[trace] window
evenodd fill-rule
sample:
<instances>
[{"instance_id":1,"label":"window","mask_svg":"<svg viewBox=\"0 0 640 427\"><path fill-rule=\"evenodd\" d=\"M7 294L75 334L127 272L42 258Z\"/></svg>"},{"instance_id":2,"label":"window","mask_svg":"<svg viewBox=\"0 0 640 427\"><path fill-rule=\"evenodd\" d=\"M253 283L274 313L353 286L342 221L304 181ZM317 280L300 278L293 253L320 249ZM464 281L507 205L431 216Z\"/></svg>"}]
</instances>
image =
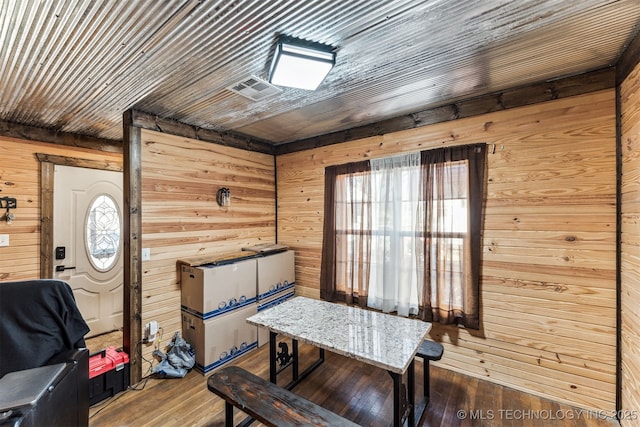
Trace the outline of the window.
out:
<instances>
[{"instance_id":1,"label":"window","mask_svg":"<svg viewBox=\"0 0 640 427\"><path fill-rule=\"evenodd\" d=\"M321 282L321 295L324 299L342 301L407 316L417 315L426 320L463 324L470 327L478 327L478 305L480 242L484 180L485 144L454 147L343 165L327 167L325 178L325 220Z\"/></svg>"},{"instance_id":2,"label":"window","mask_svg":"<svg viewBox=\"0 0 640 427\"><path fill-rule=\"evenodd\" d=\"M88 257L93 266L98 270L103 272L108 271L115 265L120 247L120 231L121 221L116 202L113 198L106 194L102 194L95 199L88 211L85 223L85 240Z\"/></svg>"}]
</instances>

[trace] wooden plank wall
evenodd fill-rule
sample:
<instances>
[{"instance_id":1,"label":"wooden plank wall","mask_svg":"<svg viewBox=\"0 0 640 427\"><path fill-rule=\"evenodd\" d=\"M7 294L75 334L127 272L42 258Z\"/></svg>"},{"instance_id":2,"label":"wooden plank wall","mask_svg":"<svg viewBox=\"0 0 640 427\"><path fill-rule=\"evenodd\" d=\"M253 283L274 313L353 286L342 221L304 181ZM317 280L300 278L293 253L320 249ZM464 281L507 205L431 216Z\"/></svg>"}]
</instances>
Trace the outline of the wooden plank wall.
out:
<instances>
[{"instance_id":1,"label":"wooden plank wall","mask_svg":"<svg viewBox=\"0 0 640 427\"><path fill-rule=\"evenodd\" d=\"M151 320L157 320L163 329L163 341L169 341L175 332L181 330L179 277L176 266L177 260L210 255L220 255L240 251L242 247L275 241L275 166L273 156L143 129L142 134L142 247L151 249L151 260L142 262L142 325ZM231 206L223 208L216 204L216 191L223 186L231 190ZM146 346L142 353L147 360L154 347Z\"/></svg>"},{"instance_id":2,"label":"wooden plank wall","mask_svg":"<svg viewBox=\"0 0 640 427\"><path fill-rule=\"evenodd\" d=\"M556 400L591 409L614 411L616 388L616 124L615 91L611 89L558 100L283 155L277 156L278 240L296 250L296 271L297 293L318 297L322 240L324 168L330 165L449 145L482 142L492 143L488 157L488 190L483 242L482 284L482 330L478 332L452 327L434 327L432 337L446 344L441 366Z\"/></svg>"},{"instance_id":3,"label":"wooden plank wall","mask_svg":"<svg viewBox=\"0 0 640 427\"><path fill-rule=\"evenodd\" d=\"M37 142L0 136L0 197L13 197L17 199L16 219L10 226L4 221L0 221L0 234L8 234L10 238L10 247L0 247L0 281L9 281L40 278L40 167L40 163L36 158L35 153L72 157L99 161L122 162L122 153L106 152L55 144ZM0 212L1 217L6 212Z\"/></svg>"},{"instance_id":4,"label":"wooden plank wall","mask_svg":"<svg viewBox=\"0 0 640 427\"><path fill-rule=\"evenodd\" d=\"M640 63L620 85L621 113L621 143L622 165L621 200L621 350L622 354L621 373L622 388L621 403L621 425L626 426L637 425L638 420L632 418L640 416Z\"/></svg>"}]
</instances>

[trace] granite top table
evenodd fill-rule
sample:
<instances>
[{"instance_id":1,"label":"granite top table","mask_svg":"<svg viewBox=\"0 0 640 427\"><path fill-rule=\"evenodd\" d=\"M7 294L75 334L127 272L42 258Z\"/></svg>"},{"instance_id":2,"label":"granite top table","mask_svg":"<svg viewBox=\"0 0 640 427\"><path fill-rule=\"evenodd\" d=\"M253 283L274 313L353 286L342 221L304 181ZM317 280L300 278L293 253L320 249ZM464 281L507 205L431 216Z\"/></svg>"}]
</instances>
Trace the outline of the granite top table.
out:
<instances>
[{"instance_id":1,"label":"granite top table","mask_svg":"<svg viewBox=\"0 0 640 427\"><path fill-rule=\"evenodd\" d=\"M247 318L247 323L270 329L271 382L275 382L276 348L275 339L278 334L291 338L294 346L294 378L298 377L297 368L297 340L313 345L321 349L321 364L324 359L323 349L379 367L388 371L394 380L394 425L401 425L406 417L410 416L410 425L414 425L414 372L413 367L415 354L431 327L430 323L339 304L298 296ZM402 402L403 375L409 371L408 397L410 402ZM403 413L402 408L407 408L408 414ZM295 386L296 382L289 385L288 388Z\"/></svg>"}]
</instances>

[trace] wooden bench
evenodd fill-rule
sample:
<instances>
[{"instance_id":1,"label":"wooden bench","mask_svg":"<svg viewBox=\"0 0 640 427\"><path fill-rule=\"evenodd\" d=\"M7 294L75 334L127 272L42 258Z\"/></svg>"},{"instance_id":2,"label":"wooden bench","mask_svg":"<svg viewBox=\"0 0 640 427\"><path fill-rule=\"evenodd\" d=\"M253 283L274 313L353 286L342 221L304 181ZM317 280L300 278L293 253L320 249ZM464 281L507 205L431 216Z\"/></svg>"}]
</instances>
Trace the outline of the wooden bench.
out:
<instances>
[{"instance_id":1,"label":"wooden bench","mask_svg":"<svg viewBox=\"0 0 640 427\"><path fill-rule=\"evenodd\" d=\"M439 343L425 339L421 345L415 357L419 357L423 359L423 393L426 400L428 401L430 394L430 386L429 363L431 361L436 361L441 359L444 351L443 346Z\"/></svg>"},{"instance_id":2,"label":"wooden bench","mask_svg":"<svg viewBox=\"0 0 640 427\"><path fill-rule=\"evenodd\" d=\"M237 366L229 366L221 369L210 376L207 381L208 389L225 400L225 426L229 427L233 426L233 414L235 406L255 419L269 426L283 427L288 426L355 426L358 425L342 417L268 381L256 376Z\"/></svg>"}]
</instances>

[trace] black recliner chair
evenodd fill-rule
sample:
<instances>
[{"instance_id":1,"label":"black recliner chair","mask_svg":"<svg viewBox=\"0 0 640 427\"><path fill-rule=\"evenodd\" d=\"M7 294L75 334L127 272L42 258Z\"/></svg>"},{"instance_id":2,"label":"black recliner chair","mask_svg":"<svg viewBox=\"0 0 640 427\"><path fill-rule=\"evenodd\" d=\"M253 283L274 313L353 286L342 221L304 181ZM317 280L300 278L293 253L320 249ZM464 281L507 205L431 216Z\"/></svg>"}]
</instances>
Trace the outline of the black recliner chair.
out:
<instances>
[{"instance_id":1,"label":"black recliner chair","mask_svg":"<svg viewBox=\"0 0 640 427\"><path fill-rule=\"evenodd\" d=\"M79 312L70 285L64 281L44 279L18 282L0 282L0 426L88 426L89 398L89 353L85 346L84 337L89 328Z\"/></svg>"}]
</instances>

